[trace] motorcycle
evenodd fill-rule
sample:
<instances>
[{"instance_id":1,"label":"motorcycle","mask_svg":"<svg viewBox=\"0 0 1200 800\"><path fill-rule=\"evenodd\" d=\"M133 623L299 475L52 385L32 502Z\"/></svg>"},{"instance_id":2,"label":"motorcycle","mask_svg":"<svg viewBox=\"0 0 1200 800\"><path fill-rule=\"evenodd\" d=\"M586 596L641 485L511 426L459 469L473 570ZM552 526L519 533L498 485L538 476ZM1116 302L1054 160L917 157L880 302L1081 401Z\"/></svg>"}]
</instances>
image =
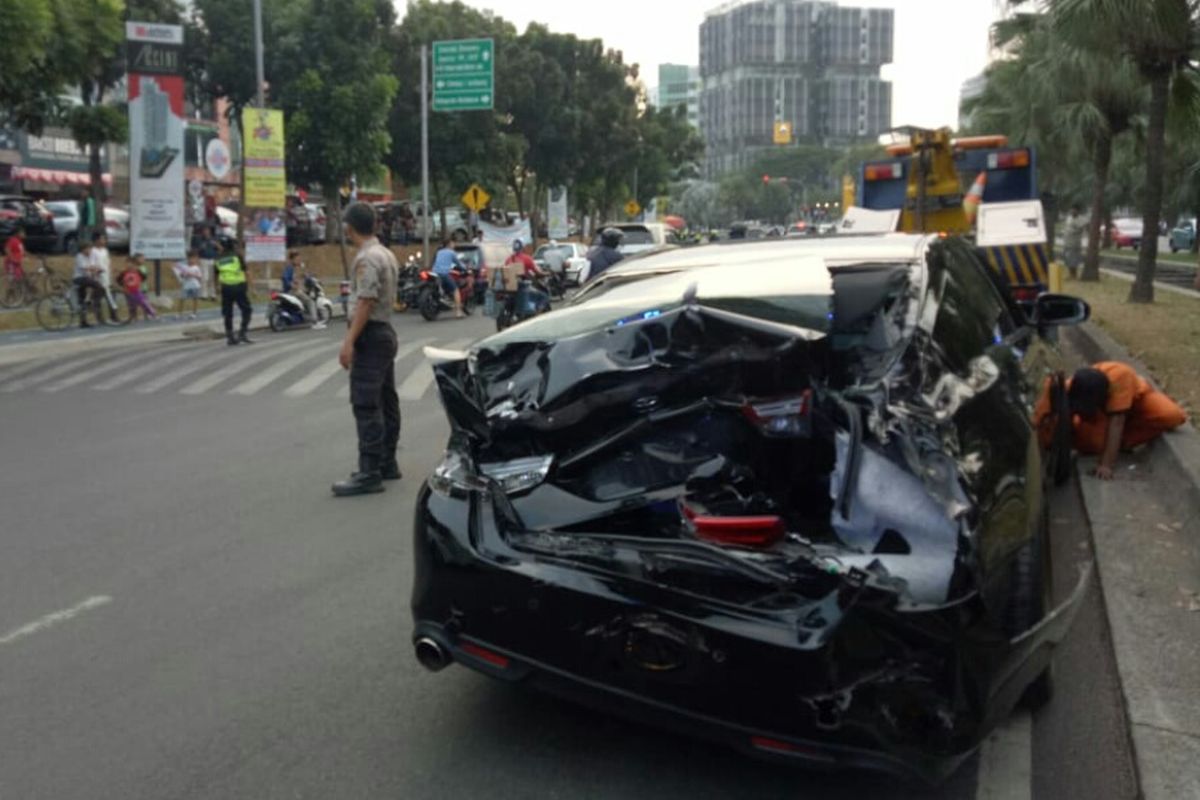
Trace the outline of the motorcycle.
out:
<instances>
[{"instance_id":1,"label":"motorcycle","mask_svg":"<svg viewBox=\"0 0 1200 800\"><path fill-rule=\"evenodd\" d=\"M514 292L501 290L494 292L497 305L496 322L497 331L502 331L514 324L550 311L550 297L544 290L538 287L534 280L523 275L518 282L518 289Z\"/></svg>"},{"instance_id":2,"label":"motorcycle","mask_svg":"<svg viewBox=\"0 0 1200 800\"><path fill-rule=\"evenodd\" d=\"M410 256L401 267L398 274L396 304L395 309L402 312L418 306L420 294L423 282L420 276L422 269L420 262L420 253L415 256Z\"/></svg>"},{"instance_id":3,"label":"motorcycle","mask_svg":"<svg viewBox=\"0 0 1200 800\"><path fill-rule=\"evenodd\" d=\"M420 283L416 305L425 321L435 321L442 311L454 311L453 297L444 290L438 276L431 271L421 271L419 275ZM475 298L475 277L472 273L454 269L450 273L452 279L459 290L464 314L470 315Z\"/></svg>"},{"instance_id":4,"label":"motorcycle","mask_svg":"<svg viewBox=\"0 0 1200 800\"><path fill-rule=\"evenodd\" d=\"M333 302L325 295L322 285L317 279L310 276L305 279L303 291L312 298L316 315L315 319L309 317L301 300L296 294L278 291L271 291L267 312L268 323L272 331L279 332L291 327L310 326L316 322L327 323L333 318Z\"/></svg>"}]
</instances>

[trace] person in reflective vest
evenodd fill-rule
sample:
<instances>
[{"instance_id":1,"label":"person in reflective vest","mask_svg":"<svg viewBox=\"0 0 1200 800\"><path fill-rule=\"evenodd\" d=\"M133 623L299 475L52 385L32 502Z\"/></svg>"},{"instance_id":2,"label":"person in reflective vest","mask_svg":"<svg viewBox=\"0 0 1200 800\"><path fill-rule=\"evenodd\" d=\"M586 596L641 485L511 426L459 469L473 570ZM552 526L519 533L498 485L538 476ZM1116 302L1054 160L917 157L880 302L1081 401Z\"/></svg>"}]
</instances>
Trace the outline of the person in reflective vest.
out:
<instances>
[{"instance_id":1,"label":"person in reflective vest","mask_svg":"<svg viewBox=\"0 0 1200 800\"><path fill-rule=\"evenodd\" d=\"M244 264L237 254L230 254L217 260L214 266L216 277L221 293L221 305L228 345L233 346L241 343L251 345L252 341L247 336L252 309L248 296L248 283ZM241 311L240 334L235 338L233 331L233 310L235 303Z\"/></svg>"}]
</instances>

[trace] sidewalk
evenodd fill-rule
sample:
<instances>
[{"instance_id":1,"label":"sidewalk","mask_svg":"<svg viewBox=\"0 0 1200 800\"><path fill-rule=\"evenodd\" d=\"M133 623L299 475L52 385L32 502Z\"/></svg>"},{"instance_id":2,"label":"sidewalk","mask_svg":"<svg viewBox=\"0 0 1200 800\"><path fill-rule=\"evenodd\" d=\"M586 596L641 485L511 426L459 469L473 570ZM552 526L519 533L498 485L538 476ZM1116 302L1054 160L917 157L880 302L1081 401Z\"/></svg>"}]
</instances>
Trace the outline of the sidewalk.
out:
<instances>
[{"instance_id":1,"label":"sidewalk","mask_svg":"<svg viewBox=\"0 0 1200 800\"><path fill-rule=\"evenodd\" d=\"M1099 481L1086 475L1096 460L1080 459L1081 486L1093 533L1098 569L1128 716L1143 796L1148 800L1200 798L1200 650L1200 434L1189 424L1133 454L1123 454L1115 481ZM1097 326L1089 324L1067 332L1068 342L1089 362L1108 359L1126 360L1146 376L1150 372Z\"/></svg>"}]
</instances>

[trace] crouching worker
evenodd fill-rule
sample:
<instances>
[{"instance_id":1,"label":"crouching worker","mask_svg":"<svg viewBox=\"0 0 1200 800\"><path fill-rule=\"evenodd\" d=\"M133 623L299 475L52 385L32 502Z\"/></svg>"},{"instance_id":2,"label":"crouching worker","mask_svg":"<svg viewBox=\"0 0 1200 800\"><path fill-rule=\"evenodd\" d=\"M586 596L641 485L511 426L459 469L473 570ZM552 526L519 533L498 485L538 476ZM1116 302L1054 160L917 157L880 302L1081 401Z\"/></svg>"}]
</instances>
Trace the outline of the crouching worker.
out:
<instances>
[{"instance_id":1,"label":"crouching worker","mask_svg":"<svg viewBox=\"0 0 1200 800\"><path fill-rule=\"evenodd\" d=\"M1128 365L1118 362L1101 362L1075 372L1068 386L1068 400L1073 418L1073 446L1079 453L1101 456L1094 475L1103 480L1111 480L1119 452L1147 443L1163 433L1181 426L1188 419L1183 409L1168 396L1157 391Z\"/></svg>"}]
</instances>

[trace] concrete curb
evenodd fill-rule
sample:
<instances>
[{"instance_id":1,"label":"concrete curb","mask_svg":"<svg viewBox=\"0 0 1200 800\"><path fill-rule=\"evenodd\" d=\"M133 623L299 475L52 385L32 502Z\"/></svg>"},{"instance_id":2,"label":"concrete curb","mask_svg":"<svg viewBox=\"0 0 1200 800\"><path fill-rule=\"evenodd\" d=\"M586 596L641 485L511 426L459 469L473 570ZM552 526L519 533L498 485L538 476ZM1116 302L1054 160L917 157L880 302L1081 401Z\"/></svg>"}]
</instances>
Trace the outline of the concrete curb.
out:
<instances>
[{"instance_id":1,"label":"concrete curb","mask_svg":"<svg viewBox=\"0 0 1200 800\"><path fill-rule=\"evenodd\" d=\"M1200 670L1200 435L1190 424L1121 459L1116 481L1105 482L1083 475L1080 482L1091 527L1099 575L1143 798L1150 800L1200 798ZM1122 360L1149 377L1149 371L1095 324L1089 324L1067 331L1068 342L1089 361ZM1080 470L1085 472L1095 460L1083 459Z\"/></svg>"}]
</instances>

